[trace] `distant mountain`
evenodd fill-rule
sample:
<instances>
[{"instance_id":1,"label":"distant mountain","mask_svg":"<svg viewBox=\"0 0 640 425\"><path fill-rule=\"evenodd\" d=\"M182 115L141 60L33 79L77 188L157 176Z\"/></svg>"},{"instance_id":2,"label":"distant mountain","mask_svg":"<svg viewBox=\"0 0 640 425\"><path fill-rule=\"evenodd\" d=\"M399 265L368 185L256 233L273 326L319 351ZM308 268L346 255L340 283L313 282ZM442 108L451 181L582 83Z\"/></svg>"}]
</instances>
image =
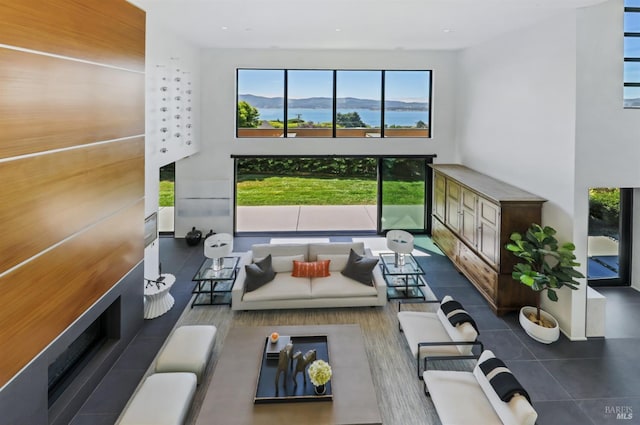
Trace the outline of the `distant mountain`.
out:
<instances>
[{"instance_id":1,"label":"distant mountain","mask_svg":"<svg viewBox=\"0 0 640 425\"><path fill-rule=\"evenodd\" d=\"M625 99L624 102L624 107L640 107L640 98L636 98L632 99Z\"/></svg>"},{"instance_id":2,"label":"distant mountain","mask_svg":"<svg viewBox=\"0 0 640 425\"><path fill-rule=\"evenodd\" d=\"M310 97L312 98L294 99L289 99L289 108L299 109L303 108L310 109L328 109L332 108L332 98L324 97ZM282 108L284 104L283 97L265 97L248 94L239 94L239 99L247 102L257 108L273 109ZM348 97L337 99L338 109L359 109L380 110L380 102L375 100ZM417 102L385 101L387 110L428 110L429 103L425 102Z\"/></svg>"}]
</instances>

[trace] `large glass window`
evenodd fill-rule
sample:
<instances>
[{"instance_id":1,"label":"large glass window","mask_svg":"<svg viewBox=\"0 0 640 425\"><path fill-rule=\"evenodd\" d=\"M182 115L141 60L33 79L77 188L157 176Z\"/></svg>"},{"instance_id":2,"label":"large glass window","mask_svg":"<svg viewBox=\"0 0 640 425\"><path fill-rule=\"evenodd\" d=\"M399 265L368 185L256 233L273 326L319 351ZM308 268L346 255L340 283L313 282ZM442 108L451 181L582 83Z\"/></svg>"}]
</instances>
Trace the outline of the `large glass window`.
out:
<instances>
[{"instance_id":1,"label":"large glass window","mask_svg":"<svg viewBox=\"0 0 640 425\"><path fill-rule=\"evenodd\" d=\"M284 101L285 97L284 86L284 70L263 70L239 69L237 76L237 123L238 135L245 137L282 137L284 132Z\"/></svg>"},{"instance_id":2,"label":"large glass window","mask_svg":"<svg viewBox=\"0 0 640 425\"><path fill-rule=\"evenodd\" d=\"M333 71L327 70L288 70L287 75L287 113L288 137L333 137Z\"/></svg>"},{"instance_id":3,"label":"large glass window","mask_svg":"<svg viewBox=\"0 0 640 425\"><path fill-rule=\"evenodd\" d=\"M385 71L385 106L384 111L385 133L386 137L429 137L430 109L430 92L431 80L429 71Z\"/></svg>"},{"instance_id":4,"label":"large glass window","mask_svg":"<svg viewBox=\"0 0 640 425\"><path fill-rule=\"evenodd\" d=\"M382 80L382 71L336 71L336 102L337 106L336 117L336 137L380 137L382 106L381 94Z\"/></svg>"},{"instance_id":5,"label":"large glass window","mask_svg":"<svg viewBox=\"0 0 640 425\"><path fill-rule=\"evenodd\" d=\"M430 137L431 103L431 91L432 73L427 70L395 70L391 71L375 70L278 70L238 69L237 74L237 137L359 137L363 138L400 137Z\"/></svg>"},{"instance_id":6,"label":"large glass window","mask_svg":"<svg viewBox=\"0 0 640 425\"><path fill-rule=\"evenodd\" d=\"M640 108L640 0L625 0L624 21L624 106L628 108Z\"/></svg>"}]
</instances>

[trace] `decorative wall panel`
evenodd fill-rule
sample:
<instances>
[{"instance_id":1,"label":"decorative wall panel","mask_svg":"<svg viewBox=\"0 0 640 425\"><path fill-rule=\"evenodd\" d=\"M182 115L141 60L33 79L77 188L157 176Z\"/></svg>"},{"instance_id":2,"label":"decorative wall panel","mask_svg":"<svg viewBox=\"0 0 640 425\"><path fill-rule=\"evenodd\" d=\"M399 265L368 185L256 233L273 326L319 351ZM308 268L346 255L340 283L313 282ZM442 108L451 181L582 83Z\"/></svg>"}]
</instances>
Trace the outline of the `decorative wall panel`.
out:
<instances>
[{"instance_id":1,"label":"decorative wall panel","mask_svg":"<svg viewBox=\"0 0 640 425\"><path fill-rule=\"evenodd\" d=\"M0 166L0 181L12 181L0 194L0 204L8 207L0 209L0 219L4 229L0 246L0 273L64 239L144 197L144 137L131 139L9 161Z\"/></svg>"},{"instance_id":2,"label":"decorative wall panel","mask_svg":"<svg viewBox=\"0 0 640 425\"><path fill-rule=\"evenodd\" d=\"M4 158L130 136L144 134L144 74L97 66L84 63L0 48L0 129L0 158Z\"/></svg>"},{"instance_id":3,"label":"decorative wall panel","mask_svg":"<svg viewBox=\"0 0 640 425\"><path fill-rule=\"evenodd\" d=\"M0 415L0 425L5 417L18 417L22 414L40 418L48 416L46 377L49 357L40 353L60 352L57 340L95 312L89 308L111 291L109 296L122 289L118 282L143 260L145 89L145 12L124 0L0 0L0 177L6 184L0 196L0 219L4 225L0 243L0 406L18 406L12 400L30 400L29 411ZM128 336L136 333L129 331L133 321L122 322ZM122 306L143 305L133 300L122 301ZM126 346L129 340L113 343L117 347ZM46 419L31 423L47 423Z\"/></svg>"},{"instance_id":4,"label":"decorative wall panel","mask_svg":"<svg viewBox=\"0 0 640 425\"><path fill-rule=\"evenodd\" d=\"M71 324L139 262L143 246L144 201L140 201L103 221L31 261L26 265L0 277L0 296L2 308L0 308L0 345L3 349L0 358L0 383L4 384Z\"/></svg>"},{"instance_id":5,"label":"decorative wall panel","mask_svg":"<svg viewBox=\"0 0 640 425\"><path fill-rule=\"evenodd\" d=\"M122 0L8 0L0 2L0 39L4 44L86 60L144 72L145 36L145 13L133 5Z\"/></svg>"}]
</instances>

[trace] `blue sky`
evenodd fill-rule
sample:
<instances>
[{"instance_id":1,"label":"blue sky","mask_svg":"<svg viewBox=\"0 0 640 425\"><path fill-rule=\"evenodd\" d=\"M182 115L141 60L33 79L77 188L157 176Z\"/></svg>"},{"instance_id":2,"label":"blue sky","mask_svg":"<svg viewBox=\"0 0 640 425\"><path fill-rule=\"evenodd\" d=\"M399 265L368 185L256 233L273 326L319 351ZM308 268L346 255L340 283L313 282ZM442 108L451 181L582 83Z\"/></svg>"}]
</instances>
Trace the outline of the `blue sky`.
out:
<instances>
[{"instance_id":1,"label":"blue sky","mask_svg":"<svg viewBox=\"0 0 640 425\"><path fill-rule=\"evenodd\" d=\"M420 101L425 102L429 97L428 76L430 71L386 71L386 100ZM333 90L332 86L333 82L332 71L328 70L289 70L289 98L332 97ZM367 99L381 99L381 71L337 71L337 97L353 97ZM284 75L284 70L250 70L244 69L239 71L238 86L238 94L251 94L269 97L283 97Z\"/></svg>"}]
</instances>

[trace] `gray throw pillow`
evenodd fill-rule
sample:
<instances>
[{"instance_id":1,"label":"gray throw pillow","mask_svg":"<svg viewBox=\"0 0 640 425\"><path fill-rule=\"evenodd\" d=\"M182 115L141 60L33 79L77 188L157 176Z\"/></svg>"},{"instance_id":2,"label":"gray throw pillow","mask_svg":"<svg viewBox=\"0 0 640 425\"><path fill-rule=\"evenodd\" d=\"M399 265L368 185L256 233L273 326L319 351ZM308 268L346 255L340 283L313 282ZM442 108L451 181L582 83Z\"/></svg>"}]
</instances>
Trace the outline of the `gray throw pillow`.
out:
<instances>
[{"instance_id":1,"label":"gray throw pillow","mask_svg":"<svg viewBox=\"0 0 640 425\"><path fill-rule=\"evenodd\" d=\"M368 257L359 255L351 248L346 267L340 272L345 276L353 279L361 283L369 286L373 286L372 277L372 271L378 262L377 258Z\"/></svg>"},{"instance_id":2,"label":"gray throw pillow","mask_svg":"<svg viewBox=\"0 0 640 425\"><path fill-rule=\"evenodd\" d=\"M272 267L272 258L270 254L268 256L257 262L245 266L246 275L245 282L245 288L246 292L254 291L274 279L276 274Z\"/></svg>"}]
</instances>

